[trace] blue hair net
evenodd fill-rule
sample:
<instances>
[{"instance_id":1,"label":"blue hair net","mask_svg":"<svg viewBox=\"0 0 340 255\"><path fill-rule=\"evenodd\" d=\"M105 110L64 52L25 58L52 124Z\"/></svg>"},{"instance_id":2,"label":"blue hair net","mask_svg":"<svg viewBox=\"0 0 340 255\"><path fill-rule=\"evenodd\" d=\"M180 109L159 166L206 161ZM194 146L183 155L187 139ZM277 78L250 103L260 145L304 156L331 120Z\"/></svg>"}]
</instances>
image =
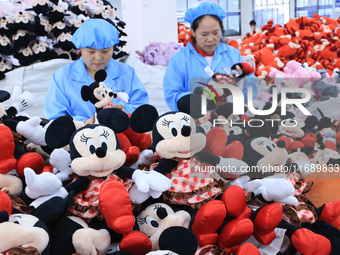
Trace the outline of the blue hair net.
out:
<instances>
[{"instance_id":1,"label":"blue hair net","mask_svg":"<svg viewBox=\"0 0 340 255\"><path fill-rule=\"evenodd\" d=\"M90 47L98 49L103 49L108 48L115 45L119 43L119 33L117 29L112 24L107 21L103 19L87 19L75 32L72 37L72 42L77 49L82 48L86 48Z\"/></svg>"},{"instance_id":2,"label":"blue hair net","mask_svg":"<svg viewBox=\"0 0 340 255\"><path fill-rule=\"evenodd\" d=\"M226 12L217 4L206 2L204 2L199 5L199 6L195 8L191 8L186 12L185 17L185 21L189 22L192 27L194 20L201 16L206 15L213 15L218 16L222 21L226 16Z\"/></svg>"}]
</instances>

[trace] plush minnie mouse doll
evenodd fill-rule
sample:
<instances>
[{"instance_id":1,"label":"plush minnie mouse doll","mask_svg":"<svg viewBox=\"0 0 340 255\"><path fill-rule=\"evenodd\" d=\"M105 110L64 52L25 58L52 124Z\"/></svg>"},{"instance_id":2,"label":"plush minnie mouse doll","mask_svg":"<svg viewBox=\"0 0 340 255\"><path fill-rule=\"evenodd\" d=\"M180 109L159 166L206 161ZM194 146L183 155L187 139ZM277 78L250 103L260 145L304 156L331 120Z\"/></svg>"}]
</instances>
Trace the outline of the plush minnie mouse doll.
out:
<instances>
[{"instance_id":1,"label":"plush minnie mouse doll","mask_svg":"<svg viewBox=\"0 0 340 255\"><path fill-rule=\"evenodd\" d=\"M110 229L117 233L126 233L130 232L135 224L129 195L128 191L133 181L142 192L149 192L153 194L160 194L170 187L170 180L164 176L154 171L146 173L146 172L122 166L125 161L125 154L120 149L116 134L125 130L129 125L129 118L123 111L113 108L108 108L99 112L97 117L100 124L87 125L76 130L73 120L67 116L63 116L56 119L48 126L45 139L47 144L50 148L60 148L68 144L70 147L71 166L73 170L78 176L87 177L90 181L88 188L75 196L74 203L68 209L69 213L83 218L88 222L97 222L103 228Z\"/></svg>"},{"instance_id":2,"label":"plush minnie mouse doll","mask_svg":"<svg viewBox=\"0 0 340 255\"><path fill-rule=\"evenodd\" d=\"M243 161L232 158L226 158L218 157L203 150L207 139L204 134L197 131L195 123L191 116L183 112L169 112L159 116L155 108L149 105L144 105L137 108L132 114L130 120L132 128L137 132L144 132L150 130L153 126L153 141L156 151L162 158L160 162L150 166L150 169L161 172L170 178L172 183L170 189L163 193L163 201L178 209L187 211L192 216L191 228L201 245L218 243L219 247L225 248L227 252L236 252L240 244L245 241L253 234L262 244L269 244L275 237L272 232L282 218L282 205L275 203L253 212L246 204L246 194L239 186L233 186L225 190L223 181L215 179L213 171L207 170L208 165L223 168L223 176L235 176L241 173L242 168L247 166ZM132 201L136 200L139 202L143 201L143 196L132 196ZM133 185L130 191L131 195L136 190ZM150 193L144 193L146 199ZM233 170L228 171L228 166ZM271 215L270 219L265 215ZM248 218L252 217L253 221Z\"/></svg>"}]
</instances>

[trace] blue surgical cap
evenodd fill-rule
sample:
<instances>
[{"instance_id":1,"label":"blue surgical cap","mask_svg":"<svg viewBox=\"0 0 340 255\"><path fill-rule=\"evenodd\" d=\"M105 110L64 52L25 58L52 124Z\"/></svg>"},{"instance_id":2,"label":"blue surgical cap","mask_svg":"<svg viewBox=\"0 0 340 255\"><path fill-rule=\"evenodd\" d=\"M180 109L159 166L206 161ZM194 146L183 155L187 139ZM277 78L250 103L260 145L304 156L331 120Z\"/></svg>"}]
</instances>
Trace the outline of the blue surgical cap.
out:
<instances>
[{"instance_id":1,"label":"blue surgical cap","mask_svg":"<svg viewBox=\"0 0 340 255\"><path fill-rule=\"evenodd\" d=\"M186 12L185 17L185 21L189 22L192 27L193 22L199 17L205 15L213 15L218 16L222 21L226 16L226 12L217 4L215 4L207 2L204 2L199 5L199 6L195 8L191 8Z\"/></svg>"},{"instance_id":2,"label":"blue surgical cap","mask_svg":"<svg viewBox=\"0 0 340 255\"><path fill-rule=\"evenodd\" d=\"M107 21L103 19L87 19L75 32L72 37L72 42L77 49L82 48L86 48L90 47L98 49L103 49L108 48L115 45L119 43L119 34L117 29L112 24Z\"/></svg>"}]
</instances>

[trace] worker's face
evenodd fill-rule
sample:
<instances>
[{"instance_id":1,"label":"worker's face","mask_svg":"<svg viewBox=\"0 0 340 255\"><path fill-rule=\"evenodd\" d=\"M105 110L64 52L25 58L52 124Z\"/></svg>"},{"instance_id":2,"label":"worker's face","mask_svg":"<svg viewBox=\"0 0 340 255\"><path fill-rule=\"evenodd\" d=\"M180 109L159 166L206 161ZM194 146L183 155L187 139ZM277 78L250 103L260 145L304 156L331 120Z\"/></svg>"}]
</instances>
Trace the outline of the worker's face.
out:
<instances>
[{"instance_id":1,"label":"worker's face","mask_svg":"<svg viewBox=\"0 0 340 255\"><path fill-rule=\"evenodd\" d=\"M101 50L93 48L83 48L79 49L81 50L82 57L88 71L91 72L95 72L101 69L105 69L108 64L112 58L113 52L113 47L109 47Z\"/></svg>"},{"instance_id":2,"label":"worker's face","mask_svg":"<svg viewBox=\"0 0 340 255\"><path fill-rule=\"evenodd\" d=\"M254 25L250 25L250 29L253 30L255 29L255 26Z\"/></svg>"},{"instance_id":3,"label":"worker's face","mask_svg":"<svg viewBox=\"0 0 340 255\"><path fill-rule=\"evenodd\" d=\"M200 22L197 29L196 30L193 34L196 39L196 46L201 50L209 54L213 53L221 39L221 32L222 34L221 28L218 21L215 19L209 16L205 16Z\"/></svg>"}]
</instances>

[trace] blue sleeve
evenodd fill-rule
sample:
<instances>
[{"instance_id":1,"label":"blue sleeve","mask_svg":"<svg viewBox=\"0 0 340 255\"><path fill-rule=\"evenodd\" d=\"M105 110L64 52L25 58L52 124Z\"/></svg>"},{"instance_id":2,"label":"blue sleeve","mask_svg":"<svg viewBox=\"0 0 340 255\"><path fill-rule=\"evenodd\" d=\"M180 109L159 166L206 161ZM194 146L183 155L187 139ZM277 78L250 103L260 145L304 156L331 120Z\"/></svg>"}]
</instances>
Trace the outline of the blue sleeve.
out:
<instances>
[{"instance_id":1,"label":"blue sleeve","mask_svg":"<svg viewBox=\"0 0 340 255\"><path fill-rule=\"evenodd\" d=\"M166 102L170 109L174 111L178 111L177 105L177 101L184 96L188 94L189 94L189 92L185 87L185 79L181 74L181 73L178 69L177 62L176 64L176 59L172 57L169 62L167 67L166 70L163 81L163 87L164 95Z\"/></svg>"},{"instance_id":2,"label":"blue sleeve","mask_svg":"<svg viewBox=\"0 0 340 255\"><path fill-rule=\"evenodd\" d=\"M252 73L250 74L248 74L245 78L244 86L243 91L245 100L247 100L248 88L251 88L252 90L252 98L255 99L258 93L259 87L259 81L257 77Z\"/></svg>"},{"instance_id":3,"label":"blue sleeve","mask_svg":"<svg viewBox=\"0 0 340 255\"><path fill-rule=\"evenodd\" d=\"M252 98L255 99L258 93L259 83L258 79L255 77L254 73L253 73L246 75L245 79L243 91L244 96L245 100L247 100L248 90L248 88L252 88ZM239 63L245 62L241 55L239 50L235 51L238 53L239 57Z\"/></svg>"},{"instance_id":4,"label":"blue sleeve","mask_svg":"<svg viewBox=\"0 0 340 255\"><path fill-rule=\"evenodd\" d=\"M125 103L121 101L117 104L121 104L124 108L126 112L127 113L131 113L138 107L144 104L148 104L148 95L146 89L137 76L133 68L131 68L132 72L131 71L131 76L130 85L131 89L129 93L128 92L129 98L129 103Z\"/></svg>"},{"instance_id":5,"label":"blue sleeve","mask_svg":"<svg viewBox=\"0 0 340 255\"><path fill-rule=\"evenodd\" d=\"M73 95L68 95L61 87L59 83L57 78L59 74L58 71L57 72L53 74L52 80L47 92L44 104L44 109L45 115L47 119L52 120L64 115L69 114L71 115L70 107L68 98L72 96ZM88 118L84 116L72 116L74 120L85 122Z\"/></svg>"}]
</instances>

